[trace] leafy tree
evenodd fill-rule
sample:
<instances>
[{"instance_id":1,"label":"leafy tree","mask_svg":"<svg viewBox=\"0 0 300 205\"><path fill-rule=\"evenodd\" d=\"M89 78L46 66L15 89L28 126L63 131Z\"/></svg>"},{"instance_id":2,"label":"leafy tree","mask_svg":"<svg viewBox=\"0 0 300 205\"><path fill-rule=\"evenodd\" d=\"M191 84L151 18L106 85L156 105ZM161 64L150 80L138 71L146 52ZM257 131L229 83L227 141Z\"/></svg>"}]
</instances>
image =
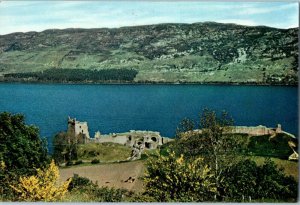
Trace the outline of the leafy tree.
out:
<instances>
[{"instance_id":1,"label":"leafy tree","mask_svg":"<svg viewBox=\"0 0 300 205\"><path fill-rule=\"evenodd\" d=\"M221 186L223 190L223 200L230 201L240 201L263 200L286 200L295 201L297 198L297 189L298 191L297 182L290 176L285 176L283 170L278 168L272 160L266 159L263 165L259 166L252 160L247 159L238 162L231 166L226 168L223 173L223 178L221 182Z\"/></svg>"},{"instance_id":2,"label":"leafy tree","mask_svg":"<svg viewBox=\"0 0 300 205\"><path fill-rule=\"evenodd\" d=\"M24 120L24 116L19 114L14 115L6 112L0 113L0 161L3 166L0 170L0 190L1 194L7 196L11 193L11 188L7 185L14 182L21 176L35 174L36 172L36 168L41 168L49 164L49 159L47 155L46 141L41 139L39 135L39 131L37 127L31 125L29 126L25 124Z\"/></svg>"},{"instance_id":3,"label":"leafy tree","mask_svg":"<svg viewBox=\"0 0 300 205\"><path fill-rule=\"evenodd\" d=\"M64 196L68 190L68 186L72 179L71 178L61 185L59 186L57 183L59 176L59 171L53 160L52 161L46 170L37 169L37 175L26 177L20 177L18 186L11 186L17 193L19 197L17 198L21 201L40 201L51 202L61 200Z\"/></svg>"},{"instance_id":4,"label":"leafy tree","mask_svg":"<svg viewBox=\"0 0 300 205\"><path fill-rule=\"evenodd\" d=\"M284 199L282 200L292 199L296 200L297 198L298 191L298 187L297 183L292 176L286 176L284 173L282 168L278 168L276 164L271 160L268 158L264 163L262 167L261 165L257 171L257 181L256 198L263 199L265 198L270 199Z\"/></svg>"},{"instance_id":5,"label":"leafy tree","mask_svg":"<svg viewBox=\"0 0 300 205\"><path fill-rule=\"evenodd\" d=\"M243 145L244 141L239 138L233 137L230 133L233 124L233 120L229 116L227 112L222 112L221 115L217 115L216 112L208 109L204 109L200 117L199 125L197 130L179 133L180 136L173 148L177 153L184 153L187 157L192 158L202 157L205 163L209 165L213 172L214 172L215 182L217 189L216 197L220 198L222 190L220 188L220 182L222 173L225 168L237 160L239 159L237 153ZM190 130L190 125L185 121L180 125L189 125L186 127L180 130Z\"/></svg>"},{"instance_id":6,"label":"leafy tree","mask_svg":"<svg viewBox=\"0 0 300 205\"><path fill-rule=\"evenodd\" d=\"M176 129L176 138L179 138L183 136L182 133L184 133L194 130L195 126L195 122L192 120L188 118L184 118L180 123L179 125Z\"/></svg>"},{"instance_id":7,"label":"leafy tree","mask_svg":"<svg viewBox=\"0 0 300 205\"><path fill-rule=\"evenodd\" d=\"M79 139L82 137L80 136L74 136L74 134L69 132L61 132L54 136L53 143L54 148L53 153L53 157L57 163L59 163L73 160L77 160L77 151Z\"/></svg>"},{"instance_id":8,"label":"leafy tree","mask_svg":"<svg viewBox=\"0 0 300 205\"><path fill-rule=\"evenodd\" d=\"M230 118L226 112L223 112L219 118L213 110L205 109L202 114L200 118L200 128L201 126L203 140L205 152L207 153L206 160L209 161L211 167L215 173L215 178L216 186L219 187L219 183L222 171L222 167L229 162L228 157L231 161L235 156L234 150L237 148L237 143L232 136L223 134L227 133L231 130L229 126L233 124L233 120Z\"/></svg>"},{"instance_id":9,"label":"leafy tree","mask_svg":"<svg viewBox=\"0 0 300 205\"><path fill-rule=\"evenodd\" d=\"M148 162L147 166L147 170L145 178L146 188L146 195L151 197L160 202L189 202L187 201L194 202L208 201L212 200L214 194L216 190L215 185L213 181L213 175L210 170L208 166L203 164L203 159L199 158L189 161L184 159L184 156L176 157L175 152L172 152L166 157L159 154L157 158L151 158Z\"/></svg>"},{"instance_id":10,"label":"leafy tree","mask_svg":"<svg viewBox=\"0 0 300 205\"><path fill-rule=\"evenodd\" d=\"M223 200L228 201L249 201L254 198L256 190L257 177L256 175L258 168L255 162L248 159L247 160L243 160L229 167L225 168L222 174L223 177L220 183L220 184L222 191L222 196Z\"/></svg>"}]
</instances>

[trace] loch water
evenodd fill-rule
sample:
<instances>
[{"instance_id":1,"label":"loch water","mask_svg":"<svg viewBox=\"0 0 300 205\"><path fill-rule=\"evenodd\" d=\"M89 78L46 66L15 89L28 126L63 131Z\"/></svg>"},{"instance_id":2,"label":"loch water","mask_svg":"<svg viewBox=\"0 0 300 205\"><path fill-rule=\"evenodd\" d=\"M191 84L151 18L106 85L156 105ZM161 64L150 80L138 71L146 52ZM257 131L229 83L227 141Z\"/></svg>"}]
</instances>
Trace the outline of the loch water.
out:
<instances>
[{"instance_id":1,"label":"loch water","mask_svg":"<svg viewBox=\"0 0 300 205\"><path fill-rule=\"evenodd\" d=\"M117 85L46 84L0 83L0 112L5 111L24 114L28 124L33 124L39 127L41 136L47 137L51 151L51 141L56 132L67 129L67 123L68 115L80 121L87 121L91 137L98 129L102 134L124 132L131 130L147 130L158 131L164 136L173 137L177 126L184 117L198 119L199 113L203 108L209 108L217 111L226 110L233 118L236 125L254 126L263 125L274 128L278 123L282 125L282 129L298 136L298 88L285 86L251 86L219 85Z\"/></svg>"}]
</instances>

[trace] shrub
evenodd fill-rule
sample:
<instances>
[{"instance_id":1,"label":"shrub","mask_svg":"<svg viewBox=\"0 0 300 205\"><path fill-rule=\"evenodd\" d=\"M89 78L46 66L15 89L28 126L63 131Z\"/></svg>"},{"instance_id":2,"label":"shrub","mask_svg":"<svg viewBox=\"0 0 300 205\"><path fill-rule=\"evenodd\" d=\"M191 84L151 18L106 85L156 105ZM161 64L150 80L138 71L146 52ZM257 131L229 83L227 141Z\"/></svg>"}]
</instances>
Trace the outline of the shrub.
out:
<instances>
[{"instance_id":1,"label":"shrub","mask_svg":"<svg viewBox=\"0 0 300 205\"><path fill-rule=\"evenodd\" d=\"M223 180L221 180L221 194L223 198L223 200L228 201L247 201L251 198L254 199L255 192L257 191L256 188L256 176L257 168L258 168L255 162L250 160L244 160L237 163L230 167L227 167L224 171L222 175Z\"/></svg>"},{"instance_id":2,"label":"shrub","mask_svg":"<svg viewBox=\"0 0 300 205\"><path fill-rule=\"evenodd\" d=\"M81 135L77 135L76 137L73 136L74 134L70 132L61 132L57 134L56 134L53 139L53 152L52 156L56 163L61 163L66 161L77 160L77 158L78 142L80 141L81 137Z\"/></svg>"},{"instance_id":3,"label":"shrub","mask_svg":"<svg viewBox=\"0 0 300 205\"><path fill-rule=\"evenodd\" d=\"M71 161L68 161L66 164L66 166L71 166L75 164Z\"/></svg>"},{"instance_id":4,"label":"shrub","mask_svg":"<svg viewBox=\"0 0 300 205\"><path fill-rule=\"evenodd\" d=\"M69 185L68 190L71 191L71 194L80 195L84 195L84 201L97 202L120 202L124 200L125 195L129 195L131 193L124 189L119 189L104 187L100 187L89 179L84 177L81 177L76 174L75 173L70 184Z\"/></svg>"},{"instance_id":5,"label":"shrub","mask_svg":"<svg viewBox=\"0 0 300 205\"><path fill-rule=\"evenodd\" d=\"M81 160L76 161L74 164L77 165L82 164L84 162Z\"/></svg>"},{"instance_id":6,"label":"shrub","mask_svg":"<svg viewBox=\"0 0 300 205\"><path fill-rule=\"evenodd\" d=\"M189 161L185 160L183 154L178 158L173 151L166 157L159 154L157 158L152 157L148 162L147 166L147 170L145 178L146 188L146 194L153 198L157 201L162 202L184 202L193 201L197 202L202 201L208 201L212 200L216 190L215 184L213 182L213 175L207 165L203 165L203 159L199 158Z\"/></svg>"},{"instance_id":7,"label":"shrub","mask_svg":"<svg viewBox=\"0 0 300 205\"><path fill-rule=\"evenodd\" d=\"M223 192L224 200L231 201L237 201L262 200L278 200L293 201L297 199L297 182L293 178L289 176L285 176L282 170L277 167L274 162L269 159L267 159L262 166L258 166L254 161L248 160L244 160L239 162L232 166L227 168L223 173L223 179L221 185Z\"/></svg>"},{"instance_id":8,"label":"shrub","mask_svg":"<svg viewBox=\"0 0 300 205\"><path fill-rule=\"evenodd\" d=\"M65 194L70 183L71 179L68 180L60 186L57 185L57 181L59 177L59 172L58 168L53 161L52 161L47 169L43 170L37 168L37 175L26 177L20 177L18 186L10 186L15 190L19 196L20 201L57 201L63 198Z\"/></svg>"},{"instance_id":9,"label":"shrub","mask_svg":"<svg viewBox=\"0 0 300 205\"><path fill-rule=\"evenodd\" d=\"M78 176L77 174L74 174L70 183L68 189L69 190L71 195L78 195L83 197L83 201L96 202L120 202L125 200L125 196L128 196L133 194L125 189L119 189L104 187L100 187L89 179L85 177Z\"/></svg>"},{"instance_id":10,"label":"shrub","mask_svg":"<svg viewBox=\"0 0 300 205\"><path fill-rule=\"evenodd\" d=\"M119 189L104 187L93 190L94 191L94 195L96 196L95 201L100 202L121 202L125 193L127 193L127 190L123 189Z\"/></svg>"},{"instance_id":11,"label":"shrub","mask_svg":"<svg viewBox=\"0 0 300 205\"><path fill-rule=\"evenodd\" d=\"M129 202L158 202L153 198L155 197L152 197L144 193L137 193L135 194L128 199Z\"/></svg>"},{"instance_id":12,"label":"shrub","mask_svg":"<svg viewBox=\"0 0 300 205\"><path fill-rule=\"evenodd\" d=\"M17 114L15 115L5 112L0 114L0 160L1 164L6 166L1 167L0 172L0 195L8 200L12 200L14 196L14 192L9 185L16 184L21 176L27 176L36 174L36 168L42 168L49 164L50 160L47 154L46 141L41 139L38 128L34 126L30 126L25 124L25 119L23 115Z\"/></svg>"},{"instance_id":13,"label":"shrub","mask_svg":"<svg viewBox=\"0 0 300 205\"><path fill-rule=\"evenodd\" d=\"M97 159L93 159L91 162L91 164L97 164L101 162Z\"/></svg>"},{"instance_id":14,"label":"shrub","mask_svg":"<svg viewBox=\"0 0 300 205\"><path fill-rule=\"evenodd\" d=\"M269 159L267 159L262 166L259 166L257 172L257 189L256 194L257 194L256 198L281 199L279 200L296 200L297 198L298 189L297 182L290 176L286 176L283 171L283 169L279 169L275 163Z\"/></svg>"},{"instance_id":15,"label":"shrub","mask_svg":"<svg viewBox=\"0 0 300 205\"><path fill-rule=\"evenodd\" d=\"M74 174L74 176L73 176L71 181L68 187L69 192L70 191L77 188L81 188L87 186L93 185L93 182L89 179L84 177L80 177L78 174Z\"/></svg>"}]
</instances>

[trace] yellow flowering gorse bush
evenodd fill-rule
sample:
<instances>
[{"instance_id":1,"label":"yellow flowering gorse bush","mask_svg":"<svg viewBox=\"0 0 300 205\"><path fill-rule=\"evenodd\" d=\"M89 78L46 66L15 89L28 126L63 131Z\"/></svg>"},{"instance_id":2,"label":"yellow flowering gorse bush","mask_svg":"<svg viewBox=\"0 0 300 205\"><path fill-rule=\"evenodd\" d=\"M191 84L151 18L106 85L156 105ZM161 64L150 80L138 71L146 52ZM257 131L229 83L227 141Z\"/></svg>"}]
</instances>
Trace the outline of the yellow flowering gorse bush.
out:
<instances>
[{"instance_id":1,"label":"yellow flowering gorse bush","mask_svg":"<svg viewBox=\"0 0 300 205\"><path fill-rule=\"evenodd\" d=\"M70 179L59 186L57 183L59 176L59 171L53 160L52 161L46 170L37 169L37 175L33 176L25 177L20 177L18 186L11 186L19 195L19 199L22 201L44 201L48 202L57 201L63 198L67 191L71 179Z\"/></svg>"},{"instance_id":2,"label":"yellow flowering gorse bush","mask_svg":"<svg viewBox=\"0 0 300 205\"><path fill-rule=\"evenodd\" d=\"M203 159L199 158L192 160L186 161L183 155L176 157L175 153L173 152L167 156L163 156L159 154L158 158L153 158L148 161L146 174L145 179L147 194L153 197L158 201L178 201L182 202L187 201L206 201L212 198L216 190L215 184L213 178L214 176L211 172L210 168L203 163Z\"/></svg>"}]
</instances>

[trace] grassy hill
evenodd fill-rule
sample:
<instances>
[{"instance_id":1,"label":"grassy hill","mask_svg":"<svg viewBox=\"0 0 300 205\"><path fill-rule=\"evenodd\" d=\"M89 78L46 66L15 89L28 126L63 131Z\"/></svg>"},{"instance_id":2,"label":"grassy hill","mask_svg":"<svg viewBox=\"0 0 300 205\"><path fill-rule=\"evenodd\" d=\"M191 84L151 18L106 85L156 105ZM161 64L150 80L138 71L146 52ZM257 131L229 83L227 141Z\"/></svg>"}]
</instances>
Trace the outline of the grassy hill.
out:
<instances>
[{"instance_id":1,"label":"grassy hill","mask_svg":"<svg viewBox=\"0 0 300 205\"><path fill-rule=\"evenodd\" d=\"M109 143L90 143L88 144L83 144L79 145L78 150L78 157L79 159L92 161L93 159L97 159L101 162L108 162L123 161L128 159L131 155L131 148L119 144Z\"/></svg>"},{"instance_id":2,"label":"grassy hill","mask_svg":"<svg viewBox=\"0 0 300 205\"><path fill-rule=\"evenodd\" d=\"M138 83L142 82L199 83L243 83L266 84L297 84L298 62L298 28L290 29L278 29L260 26L256 27L251 27L232 24L223 24L211 22L204 23L184 24L164 24L118 28L112 29L105 28L95 29L65 29L61 30L53 29L40 32L14 33L0 36L0 74L2 80L12 80L20 78L16 76L5 76L11 78L4 78L5 74L14 73L40 72L51 69L84 69L88 70L117 69L133 70L138 73L129 81ZM31 80L45 81L45 79L37 79L31 78Z\"/></svg>"}]
</instances>

